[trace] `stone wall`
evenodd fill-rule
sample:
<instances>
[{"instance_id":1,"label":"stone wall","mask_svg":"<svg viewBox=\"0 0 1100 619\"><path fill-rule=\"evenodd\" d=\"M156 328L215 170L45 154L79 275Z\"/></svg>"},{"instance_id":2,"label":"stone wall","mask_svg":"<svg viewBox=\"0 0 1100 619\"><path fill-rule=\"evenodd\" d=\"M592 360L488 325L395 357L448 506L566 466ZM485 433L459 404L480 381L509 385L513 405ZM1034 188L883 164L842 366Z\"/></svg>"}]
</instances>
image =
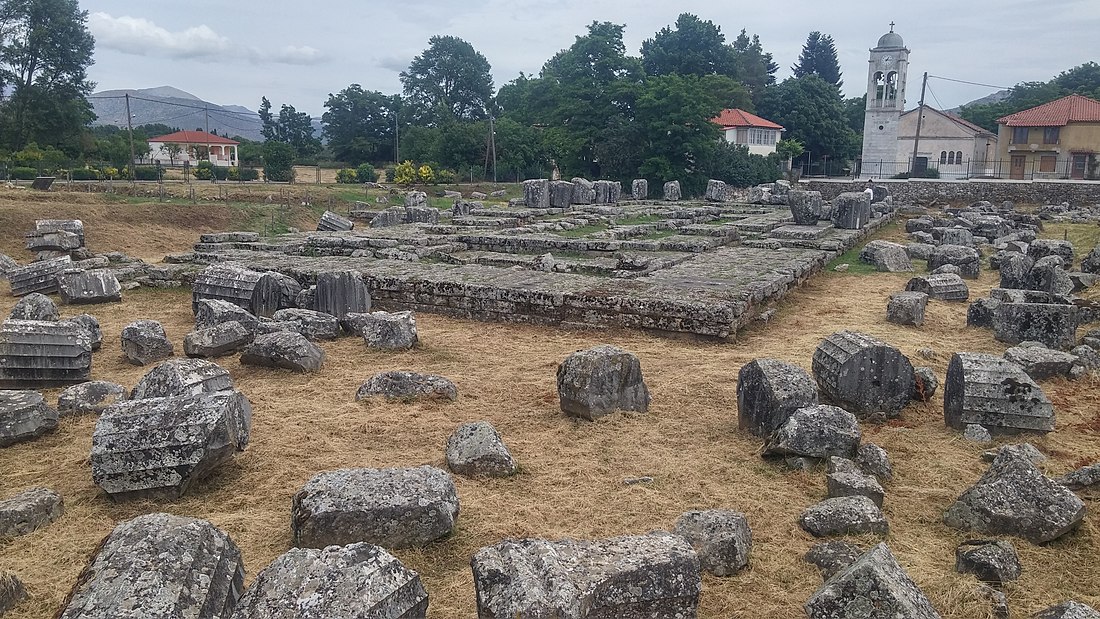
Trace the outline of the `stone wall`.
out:
<instances>
[{"instance_id":1,"label":"stone wall","mask_svg":"<svg viewBox=\"0 0 1100 619\"><path fill-rule=\"evenodd\" d=\"M1007 200L1020 204L1057 204L1068 202L1073 206L1100 204L1100 182L1044 181L977 180L959 181L923 179L910 180L876 179L876 183L888 187L895 200L902 203L934 200L951 202L970 203L981 200L999 203ZM831 200L841 193L851 191L862 191L866 182L866 178L853 181L812 179L799 182L799 188L821 192L823 199Z\"/></svg>"}]
</instances>

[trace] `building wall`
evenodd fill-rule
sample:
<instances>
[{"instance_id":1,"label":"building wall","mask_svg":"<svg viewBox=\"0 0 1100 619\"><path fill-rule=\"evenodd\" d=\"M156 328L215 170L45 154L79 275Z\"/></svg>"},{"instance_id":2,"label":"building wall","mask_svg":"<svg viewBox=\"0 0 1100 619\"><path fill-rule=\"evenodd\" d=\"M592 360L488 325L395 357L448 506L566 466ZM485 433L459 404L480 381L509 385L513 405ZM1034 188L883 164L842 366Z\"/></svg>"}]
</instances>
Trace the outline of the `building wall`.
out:
<instances>
[{"instance_id":1,"label":"building wall","mask_svg":"<svg viewBox=\"0 0 1100 619\"><path fill-rule=\"evenodd\" d=\"M774 140L769 144L750 144L749 134L750 128L744 127L731 127L724 130L724 138L729 143L742 145L747 147L750 154L756 154L764 156L776 152L776 145L781 137L781 132L778 130L766 130L775 132L773 136Z\"/></svg>"},{"instance_id":2,"label":"building wall","mask_svg":"<svg viewBox=\"0 0 1100 619\"><path fill-rule=\"evenodd\" d=\"M1024 156L1024 168L1029 177L1054 179L1067 177L1069 173L1068 163L1074 153L1085 152L1100 153L1100 123L1071 123L1060 128L1057 144L1044 144L1044 127L1029 127L1027 141L1016 144L1012 143L1015 128L999 124L998 143L998 156L1006 170L1010 165L1013 156ZM1052 171L1043 171L1041 165L1043 156L1056 158L1056 168Z\"/></svg>"},{"instance_id":3,"label":"building wall","mask_svg":"<svg viewBox=\"0 0 1100 619\"><path fill-rule=\"evenodd\" d=\"M233 145L224 145L212 144L209 161L218 166L234 166L238 163L231 156ZM165 149L165 144L158 142L148 142L151 149L149 157L151 161L159 161L163 165L172 165L172 159ZM190 145L180 143L183 148L180 154L175 156L175 165L182 165L186 163L195 164L203 159L193 157L190 152ZM220 150L224 150L224 154L220 152ZM219 148L224 146L224 149Z\"/></svg>"},{"instance_id":4,"label":"building wall","mask_svg":"<svg viewBox=\"0 0 1100 619\"><path fill-rule=\"evenodd\" d=\"M960 178L990 174L988 162L996 157L996 138L976 133L934 110L925 107L918 149L918 157L928 157L929 165L938 169L941 178ZM917 114L915 110L900 116L897 161L910 162L912 158L914 141L916 134ZM947 161L941 160L941 154L962 152L961 162L957 157L947 157Z\"/></svg>"},{"instance_id":5,"label":"building wall","mask_svg":"<svg viewBox=\"0 0 1100 619\"><path fill-rule=\"evenodd\" d=\"M1100 203L1100 182L1094 181L1044 180L1028 181L986 180L973 179L964 181L927 179L897 180L884 179L875 183L885 186L896 200L905 203L936 201L969 204L979 200L987 200L996 204L1005 201L1011 201L1018 204L1058 204L1066 201L1075 207ZM862 191L865 185L865 180L808 180L803 179L797 188L821 192L823 198L829 200L836 198L841 192Z\"/></svg>"}]
</instances>

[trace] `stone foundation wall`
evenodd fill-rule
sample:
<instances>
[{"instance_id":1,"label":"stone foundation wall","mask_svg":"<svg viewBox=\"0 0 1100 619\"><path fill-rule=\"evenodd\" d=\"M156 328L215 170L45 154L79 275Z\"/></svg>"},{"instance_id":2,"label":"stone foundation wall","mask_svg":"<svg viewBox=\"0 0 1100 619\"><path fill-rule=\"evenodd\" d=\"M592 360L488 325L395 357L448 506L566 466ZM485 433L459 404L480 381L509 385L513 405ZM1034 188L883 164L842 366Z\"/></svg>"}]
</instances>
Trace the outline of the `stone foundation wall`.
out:
<instances>
[{"instance_id":1,"label":"stone foundation wall","mask_svg":"<svg viewBox=\"0 0 1100 619\"><path fill-rule=\"evenodd\" d=\"M876 183L887 187L896 201L903 203L936 200L943 202L955 202L970 203L981 200L987 200L996 204L1007 200L1020 204L1058 204L1069 202L1071 206L1100 204L1100 182L979 180L955 181L922 179L908 180L876 179ZM798 188L821 192L823 199L830 200L844 192L864 190L866 178L854 181L814 180L800 181Z\"/></svg>"}]
</instances>

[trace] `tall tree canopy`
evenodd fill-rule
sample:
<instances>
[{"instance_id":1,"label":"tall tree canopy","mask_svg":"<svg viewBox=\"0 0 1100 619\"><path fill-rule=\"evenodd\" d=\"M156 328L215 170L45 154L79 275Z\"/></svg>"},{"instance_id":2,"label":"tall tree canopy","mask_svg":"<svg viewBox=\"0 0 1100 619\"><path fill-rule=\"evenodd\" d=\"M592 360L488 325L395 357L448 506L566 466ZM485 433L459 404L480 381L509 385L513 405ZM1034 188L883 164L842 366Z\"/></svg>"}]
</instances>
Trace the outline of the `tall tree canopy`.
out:
<instances>
[{"instance_id":1,"label":"tall tree canopy","mask_svg":"<svg viewBox=\"0 0 1100 619\"><path fill-rule=\"evenodd\" d=\"M725 36L719 27L709 20L705 21L690 13L684 13L678 16L674 29L666 27L657 32L654 37L643 42L641 49L641 60L647 74L656 76L672 74L701 76L715 74L736 77L736 68L733 50L725 41Z\"/></svg>"},{"instance_id":2,"label":"tall tree canopy","mask_svg":"<svg viewBox=\"0 0 1100 619\"><path fill-rule=\"evenodd\" d=\"M808 36L797 62L792 68L793 75L798 78L807 75L816 75L825 81L834 85L839 89L843 84L834 41L830 35L825 35L818 31L811 31Z\"/></svg>"},{"instance_id":3,"label":"tall tree canopy","mask_svg":"<svg viewBox=\"0 0 1100 619\"><path fill-rule=\"evenodd\" d=\"M1005 98L996 102L963 106L959 114L967 120L994 132L998 130L996 119L1016 112L1043 104L1070 94L1079 94L1100 100L1100 64L1091 61L1062 72L1047 82L1027 82L1019 84L1009 92Z\"/></svg>"},{"instance_id":4,"label":"tall tree canopy","mask_svg":"<svg viewBox=\"0 0 1100 619\"><path fill-rule=\"evenodd\" d=\"M490 64L484 55L474 49L471 44L460 38L452 36L432 36L429 41L429 46L422 54L415 57L406 71L400 73L404 93L417 118L427 124L441 123L444 119L473 120L486 118L491 106L494 88Z\"/></svg>"},{"instance_id":5,"label":"tall tree canopy","mask_svg":"<svg viewBox=\"0 0 1100 619\"><path fill-rule=\"evenodd\" d=\"M791 77L765 92L758 105L760 115L785 127L785 137L800 141L811 158L817 159L824 155L834 159L845 159L854 157L860 148L858 134L850 128L844 102L836 88L816 75L806 75L802 77Z\"/></svg>"},{"instance_id":6,"label":"tall tree canopy","mask_svg":"<svg viewBox=\"0 0 1100 619\"><path fill-rule=\"evenodd\" d=\"M262 97L261 105L258 113L262 123L262 128L261 132L265 140L281 142L291 145L298 157L307 157L314 156L321 151L321 143L315 136L311 117L306 112L298 112L292 105L282 104L277 118L271 111L271 103L266 97Z\"/></svg>"},{"instance_id":7,"label":"tall tree canopy","mask_svg":"<svg viewBox=\"0 0 1100 619\"><path fill-rule=\"evenodd\" d=\"M57 147L73 155L81 150L81 130L95 118L86 97L94 86L87 79L86 69L93 61L94 40L86 25L88 13L80 10L77 0L0 0L0 91L11 96L0 109L0 137L7 148L17 150L32 142Z\"/></svg>"},{"instance_id":8,"label":"tall tree canopy","mask_svg":"<svg viewBox=\"0 0 1100 619\"><path fill-rule=\"evenodd\" d=\"M764 52L758 35L748 36L746 30L742 30L732 45L737 72L736 78L743 83L748 90L755 104L762 97L766 89L776 83L775 74L779 67L774 61L771 53Z\"/></svg>"},{"instance_id":9,"label":"tall tree canopy","mask_svg":"<svg viewBox=\"0 0 1100 619\"><path fill-rule=\"evenodd\" d=\"M337 160L357 165L366 162L381 162L389 160L394 156L395 124L401 110L401 98L396 95L389 96L377 91L364 91L359 84L353 84L334 95L330 94L324 105L328 110L322 115L323 133L334 156Z\"/></svg>"}]
</instances>

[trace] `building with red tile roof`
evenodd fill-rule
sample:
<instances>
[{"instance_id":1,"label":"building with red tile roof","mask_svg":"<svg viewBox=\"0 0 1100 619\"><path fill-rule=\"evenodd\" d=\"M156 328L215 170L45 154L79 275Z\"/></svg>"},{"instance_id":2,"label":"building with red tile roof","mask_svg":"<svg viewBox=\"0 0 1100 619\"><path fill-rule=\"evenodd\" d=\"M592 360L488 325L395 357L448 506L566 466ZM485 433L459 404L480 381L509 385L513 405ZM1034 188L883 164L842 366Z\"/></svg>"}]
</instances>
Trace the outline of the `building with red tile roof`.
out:
<instances>
[{"instance_id":1,"label":"building with red tile roof","mask_svg":"<svg viewBox=\"0 0 1100 619\"><path fill-rule=\"evenodd\" d=\"M152 138L147 141L151 150L150 158L165 165L182 165L186 162L193 165L199 161L209 161L217 166L236 166L238 161L238 150L239 142L204 131L178 131L173 133ZM179 145L179 153L172 152L173 148L168 145Z\"/></svg>"},{"instance_id":2,"label":"building with red tile roof","mask_svg":"<svg viewBox=\"0 0 1100 619\"><path fill-rule=\"evenodd\" d=\"M750 153L765 155L776 152L776 145L780 138L784 128L778 124L737 108L724 110L711 121L722 128L725 140L730 143L747 146Z\"/></svg>"},{"instance_id":3,"label":"building with red tile roof","mask_svg":"<svg viewBox=\"0 0 1100 619\"><path fill-rule=\"evenodd\" d=\"M999 130L1000 158L1008 162L1009 177L1014 179L1055 178L1085 179L1098 177L1098 155L1100 151L1100 101L1074 94L1044 104L1008 115L998 119Z\"/></svg>"}]
</instances>

